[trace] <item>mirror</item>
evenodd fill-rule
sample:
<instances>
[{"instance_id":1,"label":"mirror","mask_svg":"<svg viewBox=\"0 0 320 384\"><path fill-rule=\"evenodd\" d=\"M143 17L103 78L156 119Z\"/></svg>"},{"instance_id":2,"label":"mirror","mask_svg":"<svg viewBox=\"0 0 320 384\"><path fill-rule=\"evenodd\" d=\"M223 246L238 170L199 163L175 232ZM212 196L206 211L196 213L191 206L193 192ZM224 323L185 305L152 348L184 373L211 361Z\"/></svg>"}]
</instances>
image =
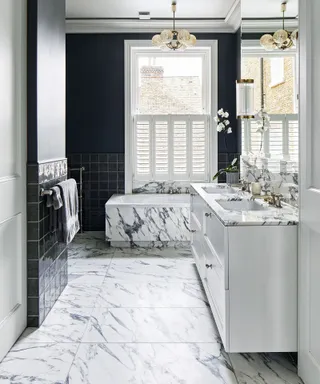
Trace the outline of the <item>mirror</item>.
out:
<instances>
[{"instance_id":1,"label":"mirror","mask_svg":"<svg viewBox=\"0 0 320 384\"><path fill-rule=\"evenodd\" d=\"M298 0L290 0L286 1L276 0L242 0L241 51L241 79L254 79L254 105L255 117L251 119L241 119L242 130L241 167L242 178L252 182L257 182L261 184L263 194L274 193L281 193L289 204L297 205L298 199L299 128L298 109L298 70L299 60L297 47L298 43Z\"/></svg>"}]
</instances>

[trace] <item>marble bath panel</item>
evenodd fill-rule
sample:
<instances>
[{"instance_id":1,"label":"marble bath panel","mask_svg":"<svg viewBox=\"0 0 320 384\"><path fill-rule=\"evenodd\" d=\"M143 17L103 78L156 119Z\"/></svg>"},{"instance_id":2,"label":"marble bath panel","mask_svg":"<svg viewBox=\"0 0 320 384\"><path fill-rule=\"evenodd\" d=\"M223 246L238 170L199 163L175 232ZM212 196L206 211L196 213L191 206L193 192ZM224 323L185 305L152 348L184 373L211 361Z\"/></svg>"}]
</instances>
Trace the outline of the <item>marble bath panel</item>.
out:
<instances>
[{"instance_id":1,"label":"marble bath panel","mask_svg":"<svg viewBox=\"0 0 320 384\"><path fill-rule=\"evenodd\" d=\"M167 243L186 242L190 241L190 227L189 208L175 207L177 208L163 207L123 207L106 207L106 240L113 242L128 242L133 246L139 242L146 242L150 244L154 243L157 246L166 245Z\"/></svg>"},{"instance_id":2,"label":"marble bath panel","mask_svg":"<svg viewBox=\"0 0 320 384\"><path fill-rule=\"evenodd\" d=\"M82 344L73 363L67 382L71 384L101 384L102 379L104 383L121 384L129 383L136 384L230 384L237 384L235 376L227 354L222 349L220 343L207 343L197 344Z\"/></svg>"},{"instance_id":3,"label":"marble bath panel","mask_svg":"<svg viewBox=\"0 0 320 384\"><path fill-rule=\"evenodd\" d=\"M161 181L155 181L147 183L139 182L136 181L133 186L132 193L137 194L143 194L148 193L153 194L157 193L164 194L171 193L175 194L186 193L190 193L190 182L181 182L175 181L177 182Z\"/></svg>"}]
</instances>

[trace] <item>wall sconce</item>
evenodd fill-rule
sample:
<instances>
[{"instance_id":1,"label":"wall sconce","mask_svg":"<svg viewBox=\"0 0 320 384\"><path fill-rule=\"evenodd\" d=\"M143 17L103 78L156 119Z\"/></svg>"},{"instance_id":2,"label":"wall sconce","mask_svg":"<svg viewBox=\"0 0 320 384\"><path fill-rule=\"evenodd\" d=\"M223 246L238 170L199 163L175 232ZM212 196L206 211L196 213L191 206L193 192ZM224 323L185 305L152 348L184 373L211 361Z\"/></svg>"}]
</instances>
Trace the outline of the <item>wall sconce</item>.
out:
<instances>
[{"instance_id":1,"label":"wall sconce","mask_svg":"<svg viewBox=\"0 0 320 384\"><path fill-rule=\"evenodd\" d=\"M254 110L254 79L241 79L236 81L236 85L237 107L237 119L252 119L255 117Z\"/></svg>"}]
</instances>

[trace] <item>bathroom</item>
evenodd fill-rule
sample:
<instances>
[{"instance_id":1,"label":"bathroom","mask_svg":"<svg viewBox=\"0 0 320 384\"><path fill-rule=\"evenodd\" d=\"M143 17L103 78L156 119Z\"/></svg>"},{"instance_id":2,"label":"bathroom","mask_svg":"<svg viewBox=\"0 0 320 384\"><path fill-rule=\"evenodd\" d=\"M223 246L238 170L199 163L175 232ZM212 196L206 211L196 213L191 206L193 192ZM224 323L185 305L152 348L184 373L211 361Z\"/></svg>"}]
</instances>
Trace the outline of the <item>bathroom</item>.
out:
<instances>
[{"instance_id":1,"label":"bathroom","mask_svg":"<svg viewBox=\"0 0 320 384\"><path fill-rule=\"evenodd\" d=\"M1 131L0 202L0 383L113 383L320 384L318 277L320 267L317 257L320 227L317 211L318 191L316 105L320 82L317 65L320 61L317 21L320 5L317 0L250 0L148 1L113 2L109 0L0 0ZM68 208L73 213L72 229L66 232ZM68 200L64 186L72 185L72 199Z\"/></svg>"}]
</instances>

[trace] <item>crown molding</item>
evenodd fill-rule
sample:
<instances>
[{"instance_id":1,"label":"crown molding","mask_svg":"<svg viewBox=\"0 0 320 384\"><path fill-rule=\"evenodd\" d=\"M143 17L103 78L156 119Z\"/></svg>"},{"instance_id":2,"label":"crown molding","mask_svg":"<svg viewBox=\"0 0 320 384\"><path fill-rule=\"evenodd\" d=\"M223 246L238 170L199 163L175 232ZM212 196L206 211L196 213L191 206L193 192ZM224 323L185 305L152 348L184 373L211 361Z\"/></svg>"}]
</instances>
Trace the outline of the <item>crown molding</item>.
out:
<instances>
[{"instance_id":1,"label":"crown molding","mask_svg":"<svg viewBox=\"0 0 320 384\"><path fill-rule=\"evenodd\" d=\"M154 33L166 28L170 28L171 23L170 20L131 20L91 19L66 19L66 33L145 33ZM203 20L176 20L177 29L182 28L187 29L193 33L233 33L237 30L235 21L235 17L230 15L229 23L222 19L220 20L209 19Z\"/></svg>"},{"instance_id":2,"label":"crown molding","mask_svg":"<svg viewBox=\"0 0 320 384\"><path fill-rule=\"evenodd\" d=\"M234 32L238 30L241 26L241 0L235 0L225 19L225 23L232 27Z\"/></svg>"},{"instance_id":3,"label":"crown molding","mask_svg":"<svg viewBox=\"0 0 320 384\"><path fill-rule=\"evenodd\" d=\"M267 19L243 19L242 22L242 33L255 33L274 32L282 27L282 20L278 19L277 20ZM286 19L285 22L285 28L290 31L295 30L299 25L298 19Z\"/></svg>"},{"instance_id":4,"label":"crown molding","mask_svg":"<svg viewBox=\"0 0 320 384\"><path fill-rule=\"evenodd\" d=\"M286 56L291 57L296 55L297 51L296 47L291 48L286 50L278 50L266 51L260 44L260 43L259 39L255 40L242 40L241 45L242 56L251 56L255 57L259 56L268 58L269 57L277 57L282 56L280 57Z\"/></svg>"}]
</instances>

